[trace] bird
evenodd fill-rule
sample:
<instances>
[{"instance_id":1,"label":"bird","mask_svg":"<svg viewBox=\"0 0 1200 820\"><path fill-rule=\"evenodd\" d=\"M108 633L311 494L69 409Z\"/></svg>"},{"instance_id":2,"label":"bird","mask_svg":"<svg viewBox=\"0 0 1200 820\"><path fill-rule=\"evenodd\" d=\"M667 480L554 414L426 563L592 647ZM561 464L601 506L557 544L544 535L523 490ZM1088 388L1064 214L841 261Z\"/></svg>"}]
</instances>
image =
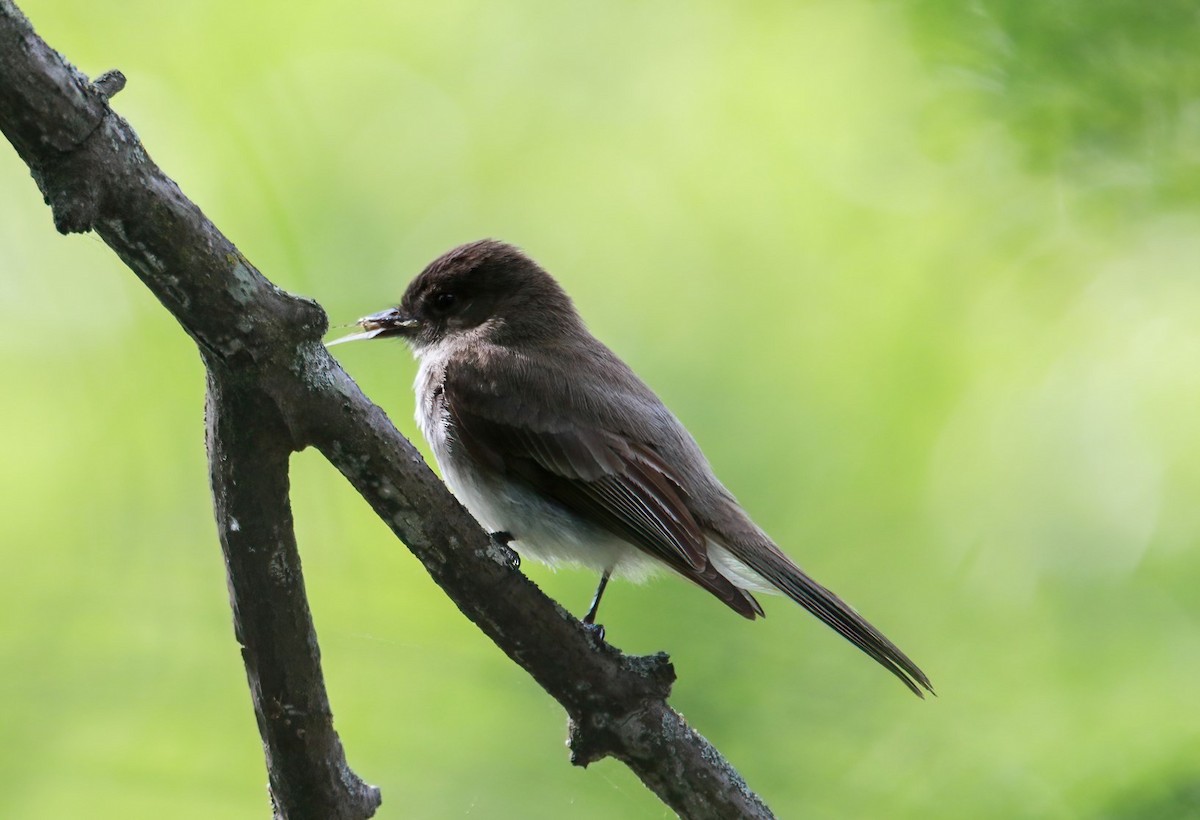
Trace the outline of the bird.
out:
<instances>
[{"instance_id":1,"label":"bird","mask_svg":"<svg viewBox=\"0 0 1200 820\"><path fill-rule=\"evenodd\" d=\"M766 616L754 592L783 593L887 669L920 697L934 689L925 673L901 650L843 600L807 575L750 517L717 477L693 436L631 368L588 330L568 294L549 273L516 246L491 238L460 245L435 259L408 284L398 305L357 320L359 331L330 343L390 337L406 341L420 365L415 379L416 419L449 488L483 527L522 556L552 564L578 564L600 573L599 585L583 622L593 626L606 585L613 576L641 580L662 567L696 584L747 620Z\"/></svg>"}]
</instances>

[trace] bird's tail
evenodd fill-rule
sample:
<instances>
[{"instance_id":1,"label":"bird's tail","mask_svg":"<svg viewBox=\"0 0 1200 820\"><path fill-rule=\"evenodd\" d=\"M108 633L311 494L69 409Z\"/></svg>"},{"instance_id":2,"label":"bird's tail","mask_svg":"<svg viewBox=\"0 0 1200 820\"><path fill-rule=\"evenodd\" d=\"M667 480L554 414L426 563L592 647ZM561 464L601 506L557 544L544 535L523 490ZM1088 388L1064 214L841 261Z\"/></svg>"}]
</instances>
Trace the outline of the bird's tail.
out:
<instances>
[{"instance_id":1,"label":"bird's tail","mask_svg":"<svg viewBox=\"0 0 1200 820\"><path fill-rule=\"evenodd\" d=\"M923 698L925 690L935 695L928 677L910 658L850 606L806 574L774 546L767 550L758 549L749 554L742 550L731 551L759 576L810 612L860 649L897 677L915 694Z\"/></svg>"}]
</instances>

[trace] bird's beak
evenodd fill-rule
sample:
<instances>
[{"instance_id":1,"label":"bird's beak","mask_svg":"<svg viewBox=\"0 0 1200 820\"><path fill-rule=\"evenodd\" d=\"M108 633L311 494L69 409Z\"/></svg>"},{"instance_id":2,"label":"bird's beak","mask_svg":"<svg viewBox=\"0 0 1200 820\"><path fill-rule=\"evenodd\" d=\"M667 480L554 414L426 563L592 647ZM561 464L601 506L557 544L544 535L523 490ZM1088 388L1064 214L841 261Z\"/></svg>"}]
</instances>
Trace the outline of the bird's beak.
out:
<instances>
[{"instance_id":1,"label":"bird's beak","mask_svg":"<svg viewBox=\"0 0 1200 820\"><path fill-rule=\"evenodd\" d=\"M360 327L361 331L347 335L326 343L327 348L339 344L356 340L371 339L383 336L408 335L418 326L418 320L403 313L397 308L390 308L381 312L361 318L355 323Z\"/></svg>"}]
</instances>

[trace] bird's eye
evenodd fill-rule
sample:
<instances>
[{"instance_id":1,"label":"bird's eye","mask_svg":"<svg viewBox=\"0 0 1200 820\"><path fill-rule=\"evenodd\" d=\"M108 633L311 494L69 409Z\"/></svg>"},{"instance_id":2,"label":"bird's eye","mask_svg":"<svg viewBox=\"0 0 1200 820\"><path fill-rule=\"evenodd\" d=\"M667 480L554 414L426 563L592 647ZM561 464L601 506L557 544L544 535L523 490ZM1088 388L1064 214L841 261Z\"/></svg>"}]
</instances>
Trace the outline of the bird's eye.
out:
<instances>
[{"instance_id":1,"label":"bird's eye","mask_svg":"<svg viewBox=\"0 0 1200 820\"><path fill-rule=\"evenodd\" d=\"M432 302L432 308L439 313L444 313L450 310L457 302L457 295L451 292L440 292L433 297Z\"/></svg>"}]
</instances>

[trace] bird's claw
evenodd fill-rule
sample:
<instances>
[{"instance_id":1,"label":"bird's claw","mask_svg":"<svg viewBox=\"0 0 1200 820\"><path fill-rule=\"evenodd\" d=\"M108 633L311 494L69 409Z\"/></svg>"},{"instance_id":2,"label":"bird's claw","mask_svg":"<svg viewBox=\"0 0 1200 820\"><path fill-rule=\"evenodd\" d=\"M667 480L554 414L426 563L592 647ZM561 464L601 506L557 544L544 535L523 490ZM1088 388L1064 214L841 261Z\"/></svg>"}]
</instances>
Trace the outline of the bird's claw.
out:
<instances>
[{"instance_id":1,"label":"bird's claw","mask_svg":"<svg viewBox=\"0 0 1200 820\"><path fill-rule=\"evenodd\" d=\"M583 621L582 624L587 633L600 643L604 643L606 634L604 625L594 623L589 621Z\"/></svg>"},{"instance_id":2,"label":"bird's claw","mask_svg":"<svg viewBox=\"0 0 1200 820\"><path fill-rule=\"evenodd\" d=\"M510 568L515 569L520 569L521 561L519 554L509 546L510 542L515 539L512 534L506 531L490 532L490 537L493 542L499 549L504 556Z\"/></svg>"}]
</instances>

